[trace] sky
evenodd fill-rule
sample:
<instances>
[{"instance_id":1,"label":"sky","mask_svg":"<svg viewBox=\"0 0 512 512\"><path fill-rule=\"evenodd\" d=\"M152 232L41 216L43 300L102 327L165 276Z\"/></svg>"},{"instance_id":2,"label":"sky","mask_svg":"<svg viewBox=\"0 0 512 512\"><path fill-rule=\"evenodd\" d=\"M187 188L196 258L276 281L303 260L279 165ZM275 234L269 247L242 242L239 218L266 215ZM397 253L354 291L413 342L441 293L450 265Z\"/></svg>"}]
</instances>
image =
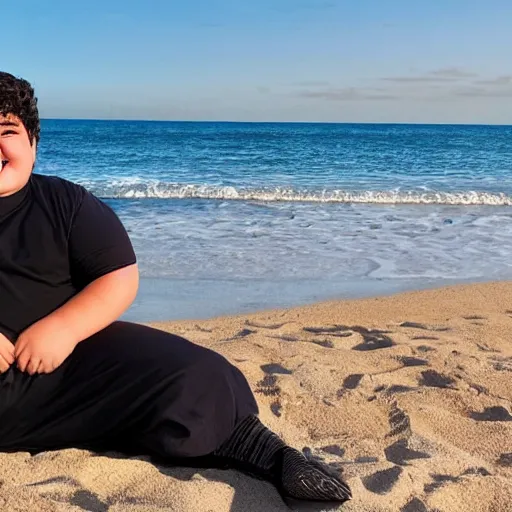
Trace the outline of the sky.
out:
<instances>
[{"instance_id":1,"label":"sky","mask_svg":"<svg viewBox=\"0 0 512 512\"><path fill-rule=\"evenodd\" d=\"M0 52L0 69L27 79L35 86L42 118L268 121L512 124L512 0L101 0L33 0L13 1L1 0L3 46Z\"/></svg>"}]
</instances>

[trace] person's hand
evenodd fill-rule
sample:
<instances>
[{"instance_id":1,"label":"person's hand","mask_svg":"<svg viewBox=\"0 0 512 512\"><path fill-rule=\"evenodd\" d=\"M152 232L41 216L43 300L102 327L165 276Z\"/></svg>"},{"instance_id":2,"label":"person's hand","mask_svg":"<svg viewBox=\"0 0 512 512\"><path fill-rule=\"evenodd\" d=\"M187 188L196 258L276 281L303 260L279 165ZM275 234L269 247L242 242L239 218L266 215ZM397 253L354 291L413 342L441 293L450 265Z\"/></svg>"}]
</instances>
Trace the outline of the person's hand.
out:
<instances>
[{"instance_id":1,"label":"person's hand","mask_svg":"<svg viewBox=\"0 0 512 512\"><path fill-rule=\"evenodd\" d=\"M0 374L6 372L14 362L15 358L14 354L15 348L13 344L6 336L0 333Z\"/></svg>"},{"instance_id":2,"label":"person's hand","mask_svg":"<svg viewBox=\"0 0 512 512\"><path fill-rule=\"evenodd\" d=\"M38 373L50 373L60 366L64 361L73 351L77 343L69 331L56 319L45 318L31 326L21 333L16 342L14 348L14 356L17 362L18 368L23 372L27 371L31 375Z\"/></svg>"}]
</instances>

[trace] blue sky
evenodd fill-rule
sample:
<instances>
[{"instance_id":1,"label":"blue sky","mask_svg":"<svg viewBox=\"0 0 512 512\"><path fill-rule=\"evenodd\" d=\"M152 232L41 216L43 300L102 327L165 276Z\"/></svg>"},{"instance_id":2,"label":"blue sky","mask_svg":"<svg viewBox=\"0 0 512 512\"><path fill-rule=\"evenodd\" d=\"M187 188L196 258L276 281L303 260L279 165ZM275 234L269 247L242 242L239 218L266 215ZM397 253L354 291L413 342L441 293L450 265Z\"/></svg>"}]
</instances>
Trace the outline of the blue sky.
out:
<instances>
[{"instance_id":1,"label":"blue sky","mask_svg":"<svg viewBox=\"0 0 512 512\"><path fill-rule=\"evenodd\" d=\"M2 3L3 47L0 57L0 69L28 79L37 89L42 117L199 120L490 123L512 124L512 0L242 0L90 0L86 2L63 0L25 0Z\"/></svg>"}]
</instances>

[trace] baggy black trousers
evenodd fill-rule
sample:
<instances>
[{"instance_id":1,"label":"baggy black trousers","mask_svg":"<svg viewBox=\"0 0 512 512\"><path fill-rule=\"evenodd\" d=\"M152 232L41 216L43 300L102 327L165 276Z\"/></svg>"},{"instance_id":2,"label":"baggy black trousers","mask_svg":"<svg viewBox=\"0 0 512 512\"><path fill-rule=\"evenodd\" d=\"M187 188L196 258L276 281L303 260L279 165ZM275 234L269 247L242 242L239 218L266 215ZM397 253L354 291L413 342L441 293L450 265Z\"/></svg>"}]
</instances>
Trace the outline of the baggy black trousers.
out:
<instances>
[{"instance_id":1,"label":"baggy black trousers","mask_svg":"<svg viewBox=\"0 0 512 512\"><path fill-rule=\"evenodd\" d=\"M31 376L18 370L14 365L0 377L0 451L38 451L74 447L92 449L119 449L167 458L199 457L211 453L227 439L239 421L259 411L253 394L243 374L220 354L163 331L133 323L118 321L79 344L62 365L52 373Z\"/></svg>"}]
</instances>

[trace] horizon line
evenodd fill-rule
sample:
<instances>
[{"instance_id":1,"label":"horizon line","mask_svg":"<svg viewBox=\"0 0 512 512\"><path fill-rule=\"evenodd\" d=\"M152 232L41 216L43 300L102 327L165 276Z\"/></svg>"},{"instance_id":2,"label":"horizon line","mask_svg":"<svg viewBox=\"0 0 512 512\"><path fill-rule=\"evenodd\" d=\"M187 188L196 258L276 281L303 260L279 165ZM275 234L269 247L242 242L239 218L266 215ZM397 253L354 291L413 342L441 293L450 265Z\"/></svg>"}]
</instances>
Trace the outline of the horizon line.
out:
<instances>
[{"instance_id":1,"label":"horizon line","mask_svg":"<svg viewBox=\"0 0 512 512\"><path fill-rule=\"evenodd\" d=\"M259 121L211 120L192 120L170 119L144 119L122 118L81 118L41 117L41 121L82 121L105 122L136 122L159 123L198 123L205 124L209 123L222 124L305 124L346 125L381 125L426 126L489 126L512 127L512 124L498 123L478 123L456 122L402 122L380 121L284 121Z\"/></svg>"}]
</instances>

